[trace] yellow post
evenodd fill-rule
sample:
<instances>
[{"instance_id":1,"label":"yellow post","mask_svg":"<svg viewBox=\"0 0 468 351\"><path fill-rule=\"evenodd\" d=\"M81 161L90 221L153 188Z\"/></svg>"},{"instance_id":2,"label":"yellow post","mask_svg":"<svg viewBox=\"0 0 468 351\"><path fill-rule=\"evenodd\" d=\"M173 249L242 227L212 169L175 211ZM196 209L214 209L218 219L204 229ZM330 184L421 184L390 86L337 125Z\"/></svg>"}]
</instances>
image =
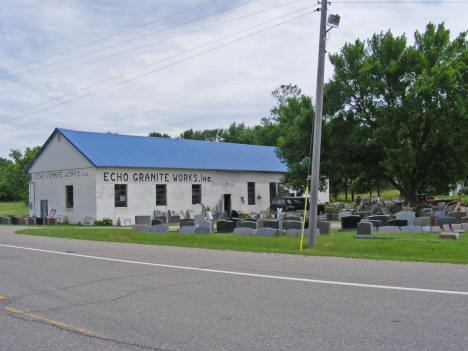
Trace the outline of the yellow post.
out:
<instances>
[{"instance_id":1,"label":"yellow post","mask_svg":"<svg viewBox=\"0 0 468 351\"><path fill-rule=\"evenodd\" d=\"M305 227L305 223L307 211L308 190L308 186L306 186L305 199L305 204L303 221L301 234L300 247L300 251L302 251L303 245L303 239Z\"/></svg>"}]
</instances>

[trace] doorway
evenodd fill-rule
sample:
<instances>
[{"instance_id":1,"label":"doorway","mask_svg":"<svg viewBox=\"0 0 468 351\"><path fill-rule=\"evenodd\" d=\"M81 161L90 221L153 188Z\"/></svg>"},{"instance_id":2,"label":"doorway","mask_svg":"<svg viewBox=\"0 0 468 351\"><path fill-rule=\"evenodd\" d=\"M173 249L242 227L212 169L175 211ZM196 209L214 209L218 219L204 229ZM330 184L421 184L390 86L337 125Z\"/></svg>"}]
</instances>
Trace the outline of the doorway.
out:
<instances>
[{"instance_id":1,"label":"doorway","mask_svg":"<svg viewBox=\"0 0 468 351\"><path fill-rule=\"evenodd\" d=\"M40 205L41 217L43 218L48 216L48 200L41 200Z\"/></svg>"},{"instance_id":2,"label":"doorway","mask_svg":"<svg viewBox=\"0 0 468 351\"><path fill-rule=\"evenodd\" d=\"M224 212L228 214L229 217L231 214L232 207L231 206L231 194L225 194L223 195L224 205Z\"/></svg>"}]
</instances>

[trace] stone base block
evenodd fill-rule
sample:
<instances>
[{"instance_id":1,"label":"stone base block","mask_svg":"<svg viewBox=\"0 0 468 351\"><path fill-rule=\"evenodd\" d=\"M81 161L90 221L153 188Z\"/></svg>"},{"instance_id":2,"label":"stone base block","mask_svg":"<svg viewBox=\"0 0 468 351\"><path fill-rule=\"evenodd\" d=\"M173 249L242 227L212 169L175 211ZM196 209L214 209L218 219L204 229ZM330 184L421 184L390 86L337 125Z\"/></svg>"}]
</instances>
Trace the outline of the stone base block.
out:
<instances>
[{"instance_id":1,"label":"stone base block","mask_svg":"<svg viewBox=\"0 0 468 351\"><path fill-rule=\"evenodd\" d=\"M459 240L459 233L451 232L442 232L439 236L439 238L445 238L450 239Z\"/></svg>"}]
</instances>

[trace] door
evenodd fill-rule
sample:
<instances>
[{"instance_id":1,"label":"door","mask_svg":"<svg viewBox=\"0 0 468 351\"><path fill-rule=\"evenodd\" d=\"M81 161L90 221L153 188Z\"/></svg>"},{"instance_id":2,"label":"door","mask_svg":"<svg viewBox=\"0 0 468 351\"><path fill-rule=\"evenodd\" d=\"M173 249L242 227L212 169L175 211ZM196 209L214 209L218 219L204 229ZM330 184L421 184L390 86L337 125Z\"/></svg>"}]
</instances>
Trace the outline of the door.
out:
<instances>
[{"instance_id":1,"label":"door","mask_svg":"<svg viewBox=\"0 0 468 351\"><path fill-rule=\"evenodd\" d=\"M41 217L47 217L48 215L48 200L41 200L40 204L41 210Z\"/></svg>"},{"instance_id":2,"label":"door","mask_svg":"<svg viewBox=\"0 0 468 351\"><path fill-rule=\"evenodd\" d=\"M223 198L224 200L224 213L225 211L228 215L229 217L231 214L231 209L232 211L231 204L231 194L224 194Z\"/></svg>"}]
</instances>

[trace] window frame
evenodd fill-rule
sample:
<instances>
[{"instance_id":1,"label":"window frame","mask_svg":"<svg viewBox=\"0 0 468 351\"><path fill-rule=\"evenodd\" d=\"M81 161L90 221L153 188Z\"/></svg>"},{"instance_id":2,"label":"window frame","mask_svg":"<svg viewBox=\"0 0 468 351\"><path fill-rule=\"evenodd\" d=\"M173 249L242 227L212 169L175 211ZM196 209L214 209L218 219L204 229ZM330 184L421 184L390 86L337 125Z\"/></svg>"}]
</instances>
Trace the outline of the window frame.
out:
<instances>
[{"instance_id":1,"label":"window frame","mask_svg":"<svg viewBox=\"0 0 468 351\"><path fill-rule=\"evenodd\" d=\"M192 205L199 204L203 203L202 202L202 188L201 184L192 184ZM198 191L198 194L193 190L197 188L198 188L197 193ZM198 195L198 203L197 200L196 195L197 197Z\"/></svg>"},{"instance_id":2,"label":"window frame","mask_svg":"<svg viewBox=\"0 0 468 351\"><path fill-rule=\"evenodd\" d=\"M167 184L156 184L155 188L156 192L156 206L167 206ZM158 202L161 198L160 196L158 199L158 188L160 188L159 191L163 190L163 200L162 202Z\"/></svg>"},{"instance_id":3,"label":"window frame","mask_svg":"<svg viewBox=\"0 0 468 351\"><path fill-rule=\"evenodd\" d=\"M247 185L247 191L248 205L255 205L256 203L255 186L255 182L248 182Z\"/></svg>"},{"instance_id":4,"label":"window frame","mask_svg":"<svg viewBox=\"0 0 468 351\"><path fill-rule=\"evenodd\" d=\"M128 207L128 185L126 184L114 184L114 207L119 208L124 208ZM125 193L124 192L125 198L125 200L124 201L120 200L122 195L122 189L119 189L118 191L118 187L124 187ZM119 200L117 200L117 194L119 194Z\"/></svg>"},{"instance_id":5,"label":"window frame","mask_svg":"<svg viewBox=\"0 0 468 351\"><path fill-rule=\"evenodd\" d=\"M73 209L74 207L74 186L72 185L66 185L65 188L65 208L69 209ZM71 190L71 197L70 194L70 188Z\"/></svg>"}]
</instances>

